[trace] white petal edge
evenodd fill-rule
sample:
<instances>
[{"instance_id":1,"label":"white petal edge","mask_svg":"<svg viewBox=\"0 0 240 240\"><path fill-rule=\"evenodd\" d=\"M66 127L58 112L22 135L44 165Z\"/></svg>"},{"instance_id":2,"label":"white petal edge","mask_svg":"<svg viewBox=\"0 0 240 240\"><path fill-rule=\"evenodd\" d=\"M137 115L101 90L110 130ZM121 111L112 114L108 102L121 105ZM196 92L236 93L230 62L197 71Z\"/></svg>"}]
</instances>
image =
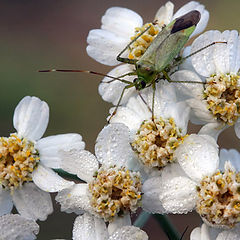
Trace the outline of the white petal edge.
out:
<instances>
[{"instance_id":1,"label":"white petal edge","mask_svg":"<svg viewBox=\"0 0 240 240\"><path fill-rule=\"evenodd\" d=\"M19 103L15 109L14 113L13 122L15 128L20 136L28 138L30 140L36 140L40 139L43 135L47 127L49 119L49 108L46 102L40 100L39 98L35 97L25 96Z\"/></svg>"},{"instance_id":2,"label":"white petal edge","mask_svg":"<svg viewBox=\"0 0 240 240\"><path fill-rule=\"evenodd\" d=\"M1 216L0 219L0 234L1 240L32 240L36 239L36 233L37 235L39 231L39 227L38 225L35 221L23 218L23 217L17 214L6 214L8 215Z\"/></svg>"},{"instance_id":3,"label":"white petal edge","mask_svg":"<svg viewBox=\"0 0 240 240\"><path fill-rule=\"evenodd\" d=\"M68 133L70 134L62 134L46 137L41 139L36 143L35 148L39 151L41 164L42 163L49 168L61 168L61 162L63 161L63 157L60 153L60 150L66 150L68 151L72 149L80 149L80 150L84 149L85 145L85 144L82 140L82 139L81 135L73 133Z\"/></svg>"},{"instance_id":4,"label":"white petal edge","mask_svg":"<svg viewBox=\"0 0 240 240\"><path fill-rule=\"evenodd\" d=\"M64 189L69 187L73 185L74 183L75 182L65 180L56 173L51 169L46 167L40 163L34 171L33 170L32 177L33 181L38 187L44 191L49 192L57 192Z\"/></svg>"},{"instance_id":5,"label":"white petal edge","mask_svg":"<svg viewBox=\"0 0 240 240\"><path fill-rule=\"evenodd\" d=\"M46 220L47 216L53 212L53 210L52 201L49 193L45 192L38 188L35 184L31 183L25 183L21 188L17 189L13 192L13 196L12 196L14 204L17 210L21 215L22 216L29 219L38 220L38 219L42 221Z\"/></svg>"},{"instance_id":6,"label":"white petal edge","mask_svg":"<svg viewBox=\"0 0 240 240\"><path fill-rule=\"evenodd\" d=\"M86 213L81 216L78 216L75 221L74 223L73 232L73 240L107 240L108 238L108 234L107 229L105 223L102 219L98 218L95 217L87 213Z\"/></svg>"}]
</instances>

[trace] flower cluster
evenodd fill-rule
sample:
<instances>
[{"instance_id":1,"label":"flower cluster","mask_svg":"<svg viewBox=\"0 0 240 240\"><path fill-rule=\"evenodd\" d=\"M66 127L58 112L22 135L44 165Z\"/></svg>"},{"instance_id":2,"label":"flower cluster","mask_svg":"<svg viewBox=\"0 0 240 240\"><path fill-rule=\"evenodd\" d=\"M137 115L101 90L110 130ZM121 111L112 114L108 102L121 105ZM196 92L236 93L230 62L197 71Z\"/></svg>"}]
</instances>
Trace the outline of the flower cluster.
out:
<instances>
[{"instance_id":1,"label":"flower cluster","mask_svg":"<svg viewBox=\"0 0 240 240\"><path fill-rule=\"evenodd\" d=\"M237 30L227 30L222 33L216 30L207 31L196 38L190 46L184 48L190 38L203 32L209 20L209 13L201 3L191 1L174 13L174 5L169 1L158 10L152 22L144 24L142 18L136 13L126 8L116 7L109 8L102 18L101 28L90 31L87 40L87 54L102 64L113 66L120 64L108 73L99 86L99 92L103 99L113 104L107 123L96 138L95 155L86 150L80 134L64 134L41 138L47 127L49 116L49 109L46 103L35 97L24 97L17 106L14 113L13 122L16 132L0 139L0 239L34 239L39 229L36 220L45 220L53 210L49 192L57 192L56 200L61 206L61 210L69 213L74 212L79 215L75 221L73 229L73 240L92 240L93 239L108 240L148 239L147 233L131 225L131 214L140 208L149 213L166 214L185 214L195 209L205 224L191 232L191 240L229 240L240 239L240 153L236 150L219 149L217 141L219 134L227 128L234 126L237 137L240 138L240 39ZM80 181L72 182L57 175L58 169L77 176ZM188 129L189 121L202 126L198 133L190 133ZM11 213L14 204L20 215Z\"/></svg>"}]
</instances>

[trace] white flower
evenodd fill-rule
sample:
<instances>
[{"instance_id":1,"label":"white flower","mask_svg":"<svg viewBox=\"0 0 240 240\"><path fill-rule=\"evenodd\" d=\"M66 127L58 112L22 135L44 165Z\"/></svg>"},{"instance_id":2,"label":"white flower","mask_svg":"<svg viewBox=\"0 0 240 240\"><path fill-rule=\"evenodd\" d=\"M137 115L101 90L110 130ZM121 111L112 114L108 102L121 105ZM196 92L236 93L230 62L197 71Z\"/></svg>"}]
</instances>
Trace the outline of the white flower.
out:
<instances>
[{"instance_id":1,"label":"white flower","mask_svg":"<svg viewBox=\"0 0 240 240\"><path fill-rule=\"evenodd\" d=\"M72 212L79 214L87 211L96 217L109 221L108 229L110 233L113 233L119 225L129 225L130 221L130 213L135 211L142 204L143 208L153 212L162 212L162 207L160 202L155 202L154 196L155 192L148 186L143 184L141 176L139 172L133 171L128 166L132 158L132 151L128 141L126 141L126 136L129 136L129 132L126 126L122 124L110 124L103 129L98 136L95 147L95 152L96 156L85 150L76 150L65 153L70 157L65 157L66 166L61 167L70 173L75 174L87 183L74 184L75 185L58 193L56 199L61 205L61 211Z\"/></svg>"},{"instance_id":2,"label":"white flower","mask_svg":"<svg viewBox=\"0 0 240 240\"><path fill-rule=\"evenodd\" d=\"M230 126L235 124L235 130L236 134L240 139L240 107L240 77L239 73L240 63L240 39L236 30L231 31L227 30L222 33L218 31L208 31L198 37L193 43L191 47L191 51L194 52L214 42L224 41L228 43L218 43L199 52L192 56L192 65L197 73L185 70L179 71L171 76L173 80L180 81L198 81L206 82L206 84L194 84L186 83L181 86L181 90L189 97L188 103L192 108L192 116L191 120L196 124L206 124L204 127L204 132L213 136L217 136L222 131L224 127ZM175 87L179 87L178 83Z\"/></svg>"},{"instance_id":3,"label":"white flower","mask_svg":"<svg viewBox=\"0 0 240 240\"><path fill-rule=\"evenodd\" d=\"M130 240L134 239L139 240L147 240L148 238L147 234L142 230L136 227L132 226L126 226L122 227L120 226L115 229L118 229L111 234L109 234L105 223L102 219L97 218L89 214L86 213L82 215L77 217L74 223L73 234L73 240L91 240L95 239L100 240Z\"/></svg>"},{"instance_id":4,"label":"white flower","mask_svg":"<svg viewBox=\"0 0 240 240\"><path fill-rule=\"evenodd\" d=\"M22 99L15 109L13 120L13 124L17 132L10 135L10 137L0 137L0 215L10 213L14 204L17 210L23 217L28 218L45 220L49 214L53 211L51 198L49 192L56 192L73 185L73 182L67 181L62 178L49 168L61 168L62 156L59 150L64 149L68 150L77 147L85 147L79 134L65 134L52 136L40 139L46 130L49 118L49 109L47 103L35 97L31 97L27 96Z\"/></svg>"},{"instance_id":5,"label":"white flower","mask_svg":"<svg viewBox=\"0 0 240 240\"><path fill-rule=\"evenodd\" d=\"M102 19L102 24L101 29L95 29L90 31L87 40L88 44L87 51L90 56L100 63L113 66L121 63L116 60L117 55L124 49L131 40L135 38L137 33L141 32L149 26L153 26L139 39L131 46L131 51L127 51L121 56L138 59L145 51L152 41L157 35L163 26L169 24L174 19L183 15L192 10L198 10L201 14L201 19L196 28L193 35L200 33L205 29L209 18L209 14L205 7L197 2L191 1L178 10L173 16L174 5L170 2L168 2L158 10L154 20L157 20L158 25L153 25L149 23L143 25L143 20L138 14L129 9L118 7L113 7L108 9ZM118 81L111 81L112 79L105 77L99 87L99 92L103 99L108 102L112 102L115 106L125 85L125 83ZM118 77L130 72L133 72L135 66L128 64L122 64L108 73L111 76ZM132 96L136 95L135 87L134 89L133 87L126 90L121 103L123 104ZM132 82L136 76L127 76L123 79Z\"/></svg>"},{"instance_id":6,"label":"white flower","mask_svg":"<svg viewBox=\"0 0 240 240\"><path fill-rule=\"evenodd\" d=\"M21 216L17 214L6 214L8 215L0 216L0 239L3 240L31 240L36 239L36 235L39 231L39 227L37 223L33 220L26 219Z\"/></svg>"},{"instance_id":7,"label":"white flower","mask_svg":"<svg viewBox=\"0 0 240 240\"><path fill-rule=\"evenodd\" d=\"M195 228L192 232L190 236L190 240L236 240L240 239L240 230L239 228L235 228L231 230L223 230L215 229L211 227L209 227L205 224L201 224L203 225L200 227Z\"/></svg>"},{"instance_id":8,"label":"white flower","mask_svg":"<svg viewBox=\"0 0 240 240\"><path fill-rule=\"evenodd\" d=\"M129 144L131 145L136 157L136 161L134 161L135 169L139 169L144 168L145 172L149 174L154 171L156 173L168 164L175 161L173 154L175 150L183 140L187 132L187 128L189 117L189 111L190 109L184 102L178 101L175 91L174 86L165 81L166 82L161 82L156 85L156 89L154 109L154 123L152 120L152 113L149 108L152 108L152 103L153 93L151 88L147 88L140 93L142 97L138 96L130 98L125 107L119 107L117 113L111 118L111 123L123 123L130 129L130 140ZM145 104L142 99L143 97Z\"/></svg>"},{"instance_id":9,"label":"white flower","mask_svg":"<svg viewBox=\"0 0 240 240\"><path fill-rule=\"evenodd\" d=\"M159 194L160 201L167 212L172 213L186 213L195 209L200 215L205 223L211 226L219 228L231 228L238 225L240 213L240 196L239 192L240 186L240 154L235 150L221 150L220 157L218 155L218 147L215 141L212 137L205 135L191 135L185 139L183 144L181 144L175 152L179 164L173 164L163 169L161 177L158 178Z\"/></svg>"}]
</instances>

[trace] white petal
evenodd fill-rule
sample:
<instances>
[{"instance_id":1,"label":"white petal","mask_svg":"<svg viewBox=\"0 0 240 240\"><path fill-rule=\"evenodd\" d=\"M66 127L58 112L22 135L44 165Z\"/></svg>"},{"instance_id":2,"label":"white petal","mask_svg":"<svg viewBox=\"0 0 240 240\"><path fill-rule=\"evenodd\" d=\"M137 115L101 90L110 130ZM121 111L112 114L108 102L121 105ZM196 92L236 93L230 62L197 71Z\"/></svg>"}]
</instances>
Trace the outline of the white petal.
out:
<instances>
[{"instance_id":1,"label":"white petal","mask_svg":"<svg viewBox=\"0 0 240 240\"><path fill-rule=\"evenodd\" d=\"M235 73L239 71L240 65L240 39L238 36L238 40L236 44L237 46L235 48L235 52L234 54L235 58L232 58L231 71L231 72Z\"/></svg>"},{"instance_id":2,"label":"white petal","mask_svg":"<svg viewBox=\"0 0 240 240\"><path fill-rule=\"evenodd\" d=\"M173 14L174 6L174 4L172 2L168 1L167 3L158 10L155 16L155 19L153 20L157 20L157 24L161 26L165 25L163 24L167 25L171 22Z\"/></svg>"},{"instance_id":3,"label":"white petal","mask_svg":"<svg viewBox=\"0 0 240 240\"><path fill-rule=\"evenodd\" d=\"M61 204L61 211L66 211L64 212L70 213L74 212L77 214L82 214L84 210L85 211L92 211L88 195L88 184L75 184L75 185L67 189L65 189L58 193L55 200Z\"/></svg>"},{"instance_id":4,"label":"white petal","mask_svg":"<svg viewBox=\"0 0 240 240\"><path fill-rule=\"evenodd\" d=\"M132 158L133 158L133 154L134 154L129 143L130 142L129 135L129 130L124 124L120 124L116 123L117 124L110 124L104 127L102 131L99 134L97 138L95 147L95 151L98 161L105 165L110 165L127 166L127 162Z\"/></svg>"},{"instance_id":5,"label":"white petal","mask_svg":"<svg viewBox=\"0 0 240 240\"><path fill-rule=\"evenodd\" d=\"M214 54L214 60L216 67L217 74L218 73L229 73L229 72L233 73L232 71L235 67L235 63L237 55L238 39L238 32L234 30L232 31L227 30L222 33L220 39L217 41L225 41L228 43L226 44L216 44Z\"/></svg>"},{"instance_id":6,"label":"white petal","mask_svg":"<svg viewBox=\"0 0 240 240\"><path fill-rule=\"evenodd\" d=\"M220 158L219 169L223 171L224 171L224 167L226 162L228 161L231 162L231 163L238 173L239 170L240 172L240 153L235 149L231 149L229 150L225 149L221 149L220 152Z\"/></svg>"},{"instance_id":7,"label":"white petal","mask_svg":"<svg viewBox=\"0 0 240 240\"><path fill-rule=\"evenodd\" d=\"M195 124L215 123L216 123L216 121L211 113L207 108L207 104L205 100L204 101L200 99L194 98L186 100L186 101L191 108L192 110L190 114L190 121Z\"/></svg>"},{"instance_id":8,"label":"white petal","mask_svg":"<svg viewBox=\"0 0 240 240\"><path fill-rule=\"evenodd\" d=\"M111 222L109 222L108 228L108 232L110 236L111 235L116 231L121 228L125 226L129 226L131 225L131 221L130 214L126 214L122 217L117 217L119 216L115 217L115 219Z\"/></svg>"},{"instance_id":9,"label":"white petal","mask_svg":"<svg viewBox=\"0 0 240 240\"><path fill-rule=\"evenodd\" d=\"M186 104L187 103L183 101L181 102L180 102L169 104L167 112L168 116L168 118L173 118L175 122L177 127L181 129L181 132L184 136L187 132L188 122L189 121L190 113L190 107Z\"/></svg>"},{"instance_id":10,"label":"white petal","mask_svg":"<svg viewBox=\"0 0 240 240\"><path fill-rule=\"evenodd\" d=\"M208 77L212 74L220 73L228 73L230 69L230 58L232 61L232 57L234 49L231 42L228 44L222 43L218 43L201 51L197 53L192 56L192 63L196 71L203 76ZM235 31L230 32L226 31L222 33L218 31L208 31L201 35L193 42L192 47L192 53L214 42L231 40L231 38L235 38L236 41L236 36Z\"/></svg>"},{"instance_id":11,"label":"white petal","mask_svg":"<svg viewBox=\"0 0 240 240\"><path fill-rule=\"evenodd\" d=\"M15 128L20 136L28 138L30 140L37 140L42 137L47 127L49 118L49 108L46 102L40 100L39 98L35 97L25 96L19 103L15 109L14 113L13 122Z\"/></svg>"},{"instance_id":12,"label":"white petal","mask_svg":"<svg viewBox=\"0 0 240 240\"><path fill-rule=\"evenodd\" d=\"M159 186L161 182L161 178L159 177L153 177L155 178L150 178L146 181L144 183L142 189L143 194L142 199L142 206L143 210L147 212L163 214L165 211L161 203L159 198L160 190Z\"/></svg>"},{"instance_id":13,"label":"white petal","mask_svg":"<svg viewBox=\"0 0 240 240\"><path fill-rule=\"evenodd\" d=\"M181 70L176 72L170 76L173 81L178 81L174 85L177 89L181 91L184 95L201 99L203 94L203 84L195 83L193 82L202 82L201 78L194 72L187 70ZM183 81L188 81L193 83L180 83Z\"/></svg>"},{"instance_id":14,"label":"white petal","mask_svg":"<svg viewBox=\"0 0 240 240\"><path fill-rule=\"evenodd\" d=\"M209 13L206 9L205 11L205 6L195 1L190 1L190 2L186 4L182 7L174 14L173 19L174 19L183 15L193 10L196 10L200 12L201 16L201 18L199 22L196 27L195 31L194 32L191 36L192 37L201 32L206 28L208 21L209 17Z\"/></svg>"},{"instance_id":15,"label":"white petal","mask_svg":"<svg viewBox=\"0 0 240 240\"><path fill-rule=\"evenodd\" d=\"M78 216L75 221L74 223L73 232L73 240L107 240L108 238L108 234L106 226L103 220L95 217L89 214L86 213L81 216Z\"/></svg>"},{"instance_id":16,"label":"white petal","mask_svg":"<svg viewBox=\"0 0 240 240\"><path fill-rule=\"evenodd\" d=\"M214 238L211 236L210 235L209 227L205 224L202 224L201 228L199 227L194 229L191 234L190 236L190 240L214 240L216 239L216 235Z\"/></svg>"},{"instance_id":17,"label":"white petal","mask_svg":"<svg viewBox=\"0 0 240 240\"><path fill-rule=\"evenodd\" d=\"M178 176L180 177L170 178L164 182L162 181L159 187L160 189L159 198L166 212L178 214L186 213L193 210L195 208L197 196L196 188L196 184L193 181L186 177Z\"/></svg>"},{"instance_id":18,"label":"white petal","mask_svg":"<svg viewBox=\"0 0 240 240\"><path fill-rule=\"evenodd\" d=\"M26 183L19 189L14 190L13 196L13 200L15 207L16 205L17 210L23 217L35 220L39 220L38 219L42 221L46 220L47 216L53 212L53 208L51 198L49 193L45 192L38 188L35 184L31 183Z\"/></svg>"},{"instance_id":19,"label":"white petal","mask_svg":"<svg viewBox=\"0 0 240 240\"><path fill-rule=\"evenodd\" d=\"M225 125L224 125L220 122L216 122L214 123L209 123L203 126L198 133L199 134L204 135L208 135L212 137L217 141L219 134L225 129L226 129Z\"/></svg>"},{"instance_id":20,"label":"white petal","mask_svg":"<svg viewBox=\"0 0 240 240\"><path fill-rule=\"evenodd\" d=\"M74 182L65 180L52 170L53 169L48 168L41 164L39 164L37 168L33 171L32 176L33 181L38 187L44 191L49 192L56 192L62 190L71 186L75 183Z\"/></svg>"},{"instance_id":21,"label":"white petal","mask_svg":"<svg viewBox=\"0 0 240 240\"><path fill-rule=\"evenodd\" d=\"M88 55L97 61L103 64L107 65L112 66L116 65L120 63L117 59L117 55L122 51L127 44L128 44L129 40L123 38L115 35L115 34L105 30L99 29L95 29L90 31L88 36L87 39L88 45L86 50L87 50Z\"/></svg>"},{"instance_id":22,"label":"white petal","mask_svg":"<svg viewBox=\"0 0 240 240\"><path fill-rule=\"evenodd\" d=\"M195 227L191 233L190 238L190 240L201 240L201 228L199 227L196 228ZM209 240L211 239L207 239L205 240Z\"/></svg>"},{"instance_id":23,"label":"white petal","mask_svg":"<svg viewBox=\"0 0 240 240\"><path fill-rule=\"evenodd\" d=\"M183 169L190 178L197 182L201 180L204 176L211 175L215 172L218 167L219 162L218 151L218 146L213 138L209 136L205 135L198 135L192 134L186 138L182 144L178 147L174 153L174 157L176 158Z\"/></svg>"},{"instance_id":24,"label":"white petal","mask_svg":"<svg viewBox=\"0 0 240 240\"><path fill-rule=\"evenodd\" d=\"M236 135L240 140L240 121L238 120L235 124L234 128L235 130Z\"/></svg>"},{"instance_id":25,"label":"white petal","mask_svg":"<svg viewBox=\"0 0 240 240\"><path fill-rule=\"evenodd\" d=\"M240 231L239 227L240 226L234 228L234 229L222 231L217 237L216 240L239 240L240 238Z\"/></svg>"},{"instance_id":26,"label":"white petal","mask_svg":"<svg viewBox=\"0 0 240 240\"><path fill-rule=\"evenodd\" d=\"M17 214L6 214L8 215L1 216L0 219L0 239L3 240L31 240L36 239L36 233L37 235L39 231L39 227L38 225L35 221L23 218L23 217Z\"/></svg>"},{"instance_id":27,"label":"white petal","mask_svg":"<svg viewBox=\"0 0 240 240\"><path fill-rule=\"evenodd\" d=\"M6 190L4 190L0 185L0 216L2 216L2 215L10 213L13 207L13 204L12 199L10 193L10 191Z\"/></svg>"},{"instance_id":28,"label":"white petal","mask_svg":"<svg viewBox=\"0 0 240 240\"><path fill-rule=\"evenodd\" d=\"M51 136L44 138L43 138L38 141L37 142L35 146L38 151L39 151L40 155L40 161L46 166L52 168L60 168L61 162L63 157L60 153L59 151L61 150L65 150L78 149L82 150L85 146L85 144L82 140L82 139L81 135L77 134L61 134L57 135Z\"/></svg>"},{"instance_id":29,"label":"white petal","mask_svg":"<svg viewBox=\"0 0 240 240\"><path fill-rule=\"evenodd\" d=\"M136 26L137 27L141 27L143 24L142 18L135 12L129 9L120 7L110 7L105 13L101 20L103 25L100 27L114 33L119 37L120 36L126 39L130 42L130 37L134 35Z\"/></svg>"},{"instance_id":30,"label":"white petal","mask_svg":"<svg viewBox=\"0 0 240 240\"><path fill-rule=\"evenodd\" d=\"M112 81L114 79L107 77L105 77L102 81L99 86L99 93L102 97L104 101L110 102L114 104L116 106L118 102L123 89L126 85L126 84L120 81L116 80ZM133 72L134 68L132 65L128 64L123 64L119 66L118 66L109 72L107 75L115 77L118 77L130 72ZM131 87L133 88L126 89L122 99L121 104L125 104L131 96L135 96L137 93L135 87ZM137 77L135 76L127 76L121 79L132 82Z\"/></svg>"},{"instance_id":31,"label":"white petal","mask_svg":"<svg viewBox=\"0 0 240 240\"><path fill-rule=\"evenodd\" d=\"M142 230L136 227L132 226L126 226L118 230L113 234L112 234L108 240L134 240L132 239L141 240L148 240L148 237L146 233Z\"/></svg>"},{"instance_id":32,"label":"white petal","mask_svg":"<svg viewBox=\"0 0 240 240\"><path fill-rule=\"evenodd\" d=\"M94 173L98 170L99 166L98 162L95 156L89 152L85 150L71 149L73 150L67 151L61 151L61 154L64 160L63 160L61 165L60 168L61 168L67 172L77 175L79 178L87 182L89 182L93 179Z\"/></svg>"}]
</instances>

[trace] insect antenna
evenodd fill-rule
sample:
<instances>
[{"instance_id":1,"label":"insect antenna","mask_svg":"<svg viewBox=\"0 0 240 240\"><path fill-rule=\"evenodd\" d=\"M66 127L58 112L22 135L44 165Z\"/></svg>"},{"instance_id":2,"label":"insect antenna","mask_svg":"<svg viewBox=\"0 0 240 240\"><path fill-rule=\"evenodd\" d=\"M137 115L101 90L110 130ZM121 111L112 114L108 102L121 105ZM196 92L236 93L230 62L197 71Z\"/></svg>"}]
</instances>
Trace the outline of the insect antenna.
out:
<instances>
[{"instance_id":1,"label":"insect antenna","mask_svg":"<svg viewBox=\"0 0 240 240\"><path fill-rule=\"evenodd\" d=\"M124 76L116 77L105 74L93 71L83 70L64 69L49 69L47 70L38 70L38 72L42 72L46 73L51 72L57 72L74 73L87 73L91 74L98 75L106 77L113 79L112 80L106 83L109 83L115 80L117 80L127 84L133 84L131 83L133 82L129 81L119 78L122 77L129 75L134 75L135 73L136 72L132 72L122 75Z\"/></svg>"}]
</instances>

